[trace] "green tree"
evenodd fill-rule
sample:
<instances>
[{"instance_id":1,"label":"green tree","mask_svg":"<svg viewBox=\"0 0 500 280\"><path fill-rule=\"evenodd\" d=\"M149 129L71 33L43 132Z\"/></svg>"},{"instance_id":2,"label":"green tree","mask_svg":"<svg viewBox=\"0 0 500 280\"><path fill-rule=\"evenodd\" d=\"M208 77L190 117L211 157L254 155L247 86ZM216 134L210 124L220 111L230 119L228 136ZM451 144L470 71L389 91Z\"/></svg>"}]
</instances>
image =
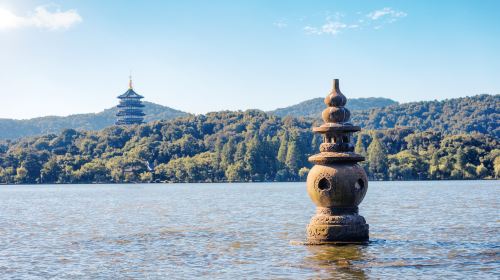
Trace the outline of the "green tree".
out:
<instances>
[{"instance_id":1,"label":"green tree","mask_svg":"<svg viewBox=\"0 0 500 280\"><path fill-rule=\"evenodd\" d=\"M298 148L297 141L293 140L288 143L287 151L286 160L285 162L287 167L293 172L297 172L300 166L299 167L300 161L300 152Z\"/></svg>"},{"instance_id":2,"label":"green tree","mask_svg":"<svg viewBox=\"0 0 500 280\"><path fill-rule=\"evenodd\" d=\"M452 170L451 177L454 179L460 179L464 178L465 169L466 161L464 152L462 148L459 148L456 153L455 158L455 163Z\"/></svg>"},{"instance_id":3,"label":"green tree","mask_svg":"<svg viewBox=\"0 0 500 280\"><path fill-rule=\"evenodd\" d=\"M496 156L498 157L495 157L494 162L494 176L496 179L500 178L500 156Z\"/></svg>"},{"instance_id":4,"label":"green tree","mask_svg":"<svg viewBox=\"0 0 500 280\"><path fill-rule=\"evenodd\" d=\"M366 156L366 149L363 143L362 139L362 135L360 133L357 138L357 140L355 146L355 153L365 156Z\"/></svg>"},{"instance_id":5,"label":"green tree","mask_svg":"<svg viewBox=\"0 0 500 280\"><path fill-rule=\"evenodd\" d=\"M441 175L439 167L439 157L437 152L433 152L429 164L429 169L428 174L429 172L430 179L438 179L442 176Z\"/></svg>"},{"instance_id":6,"label":"green tree","mask_svg":"<svg viewBox=\"0 0 500 280\"><path fill-rule=\"evenodd\" d=\"M16 173L15 180L16 183L27 183L28 175L28 171L27 169L23 167L20 167L16 169Z\"/></svg>"},{"instance_id":7,"label":"green tree","mask_svg":"<svg viewBox=\"0 0 500 280\"><path fill-rule=\"evenodd\" d=\"M144 172L140 174L140 178L141 182L148 183L148 182L152 182L153 180L153 174L150 172Z\"/></svg>"},{"instance_id":8,"label":"green tree","mask_svg":"<svg viewBox=\"0 0 500 280\"><path fill-rule=\"evenodd\" d=\"M387 156L383 147L379 141L378 137L374 134L372 141L369 146L367 151L368 159L369 171L369 175L376 180L385 179L387 178L388 164L388 160Z\"/></svg>"},{"instance_id":9,"label":"green tree","mask_svg":"<svg viewBox=\"0 0 500 280\"><path fill-rule=\"evenodd\" d=\"M263 151L261 141L256 133L253 138L248 142L247 147L246 153L244 158L244 162L246 163L247 168L246 168L252 180L263 181L263 177L266 172L266 168L262 153Z\"/></svg>"},{"instance_id":10,"label":"green tree","mask_svg":"<svg viewBox=\"0 0 500 280\"><path fill-rule=\"evenodd\" d=\"M389 178L392 180L419 180L428 177L427 173L429 169L429 164L423 158L423 157L412 150L405 150L395 155L388 156L389 162Z\"/></svg>"},{"instance_id":11,"label":"green tree","mask_svg":"<svg viewBox=\"0 0 500 280\"><path fill-rule=\"evenodd\" d=\"M109 172L104 163L98 159L93 160L93 161L83 164L81 168L75 172L75 176L77 181L83 183L102 183L109 182L111 176Z\"/></svg>"},{"instance_id":12,"label":"green tree","mask_svg":"<svg viewBox=\"0 0 500 280\"><path fill-rule=\"evenodd\" d=\"M477 177L483 179L481 178L485 178L488 174L488 169L482 164L481 164L476 167L476 171Z\"/></svg>"},{"instance_id":13,"label":"green tree","mask_svg":"<svg viewBox=\"0 0 500 280\"><path fill-rule=\"evenodd\" d=\"M61 168L58 163L56 157L53 157L47 162L43 165L41 172L41 183L54 183L58 182L59 176L61 172Z\"/></svg>"},{"instance_id":14,"label":"green tree","mask_svg":"<svg viewBox=\"0 0 500 280\"><path fill-rule=\"evenodd\" d=\"M302 167L299 171L298 173L300 180L305 181L310 170L310 169L306 167Z\"/></svg>"},{"instance_id":15,"label":"green tree","mask_svg":"<svg viewBox=\"0 0 500 280\"><path fill-rule=\"evenodd\" d=\"M237 144L235 140L231 137L223 146L221 153L221 165L224 169L225 168L231 164L234 163L234 155L236 152L236 146Z\"/></svg>"},{"instance_id":16,"label":"green tree","mask_svg":"<svg viewBox=\"0 0 500 280\"><path fill-rule=\"evenodd\" d=\"M281 137L280 140L280 144L277 156L278 161L284 165L285 165L286 161L287 154L288 140L288 135L286 131L285 131Z\"/></svg>"},{"instance_id":17,"label":"green tree","mask_svg":"<svg viewBox=\"0 0 500 280\"><path fill-rule=\"evenodd\" d=\"M227 169L225 173L225 175L228 181L231 182L246 181L247 176L244 165L242 162L237 162L237 163L230 165Z\"/></svg>"}]
</instances>

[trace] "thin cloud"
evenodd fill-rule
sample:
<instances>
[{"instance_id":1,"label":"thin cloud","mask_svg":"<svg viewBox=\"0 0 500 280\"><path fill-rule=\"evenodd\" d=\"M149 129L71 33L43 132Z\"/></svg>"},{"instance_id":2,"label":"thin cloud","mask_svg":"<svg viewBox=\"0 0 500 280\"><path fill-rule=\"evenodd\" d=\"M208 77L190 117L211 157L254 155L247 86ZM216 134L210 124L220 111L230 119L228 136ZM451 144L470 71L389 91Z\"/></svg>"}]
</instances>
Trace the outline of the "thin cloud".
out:
<instances>
[{"instance_id":1,"label":"thin cloud","mask_svg":"<svg viewBox=\"0 0 500 280\"><path fill-rule=\"evenodd\" d=\"M342 31L342 30L352 28L356 28L359 26L355 25L349 25L339 21L327 21L325 24L319 27L308 26L304 27L304 31L309 34L321 35L325 34L332 35L336 35Z\"/></svg>"},{"instance_id":2,"label":"thin cloud","mask_svg":"<svg viewBox=\"0 0 500 280\"><path fill-rule=\"evenodd\" d=\"M379 10L376 10L367 14L367 17L373 20L386 19L390 21L394 21L398 18L402 18L408 15L404 12L395 10L391 8L387 7Z\"/></svg>"},{"instance_id":3,"label":"thin cloud","mask_svg":"<svg viewBox=\"0 0 500 280\"><path fill-rule=\"evenodd\" d=\"M284 20L279 20L275 22L274 21L273 25L278 28L280 29L285 28L288 26L287 22Z\"/></svg>"},{"instance_id":4,"label":"thin cloud","mask_svg":"<svg viewBox=\"0 0 500 280\"><path fill-rule=\"evenodd\" d=\"M365 15L361 12L357 12L355 17L345 21L346 15L337 12L334 17L330 16L327 16L324 24L319 26L309 25L302 28L305 33L315 35L328 35L335 36L345 31L350 30L369 28L378 29L382 28L383 25L387 23L392 23L399 19L408 15L404 12L395 10L391 8L385 8L373 11Z\"/></svg>"},{"instance_id":5,"label":"thin cloud","mask_svg":"<svg viewBox=\"0 0 500 280\"><path fill-rule=\"evenodd\" d=\"M77 11L73 9L62 11L58 8L53 11L48 10L45 6L39 6L35 8L33 12L25 16L20 16L5 8L0 7L0 30L9 30L21 28L35 27L38 28L52 30L68 29L78 23L82 22L82 18Z\"/></svg>"}]
</instances>

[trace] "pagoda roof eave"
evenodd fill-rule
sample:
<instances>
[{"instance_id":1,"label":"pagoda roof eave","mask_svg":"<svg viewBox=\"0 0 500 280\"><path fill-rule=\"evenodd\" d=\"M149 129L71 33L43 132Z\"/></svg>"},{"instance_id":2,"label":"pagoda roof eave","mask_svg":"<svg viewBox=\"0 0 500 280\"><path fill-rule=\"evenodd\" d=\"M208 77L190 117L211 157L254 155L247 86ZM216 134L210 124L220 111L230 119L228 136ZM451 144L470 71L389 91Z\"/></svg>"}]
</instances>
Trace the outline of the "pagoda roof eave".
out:
<instances>
[{"instance_id":1,"label":"pagoda roof eave","mask_svg":"<svg viewBox=\"0 0 500 280\"><path fill-rule=\"evenodd\" d=\"M129 108L127 107L136 108L142 108L146 106L143 104L118 104L117 107L120 108Z\"/></svg>"},{"instance_id":2,"label":"pagoda roof eave","mask_svg":"<svg viewBox=\"0 0 500 280\"><path fill-rule=\"evenodd\" d=\"M129 98L140 99L144 98L143 96L136 93L133 89L129 89L123 94L118 96L117 98L121 99L125 98Z\"/></svg>"},{"instance_id":3,"label":"pagoda roof eave","mask_svg":"<svg viewBox=\"0 0 500 280\"><path fill-rule=\"evenodd\" d=\"M354 132L362 130L359 126L355 126L349 123L326 123L318 127L313 127L313 132L322 133L327 133L332 132L330 133L341 132Z\"/></svg>"},{"instance_id":4,"label":"pagoda roof eave","mask_svg":"<svg viewBox=\"0 0 500 280\"><path fill-rule=\"evenodd\" d=\"M308 158L308 161L315 164L329 164L341 162L357 162L364 161L365 157L356 153L352 152L321 152L321 153L313 155Z\"/></svg>"}]
</instances>

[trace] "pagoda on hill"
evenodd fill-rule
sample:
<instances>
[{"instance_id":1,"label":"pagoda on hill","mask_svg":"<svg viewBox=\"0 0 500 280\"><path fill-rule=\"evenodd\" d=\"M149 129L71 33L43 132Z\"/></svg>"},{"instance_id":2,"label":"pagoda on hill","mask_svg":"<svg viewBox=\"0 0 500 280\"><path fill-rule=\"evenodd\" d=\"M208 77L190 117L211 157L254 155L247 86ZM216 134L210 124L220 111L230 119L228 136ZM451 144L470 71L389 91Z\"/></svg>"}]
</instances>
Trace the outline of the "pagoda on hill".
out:
<instances>
[{"instance_id":1,"label":"pagoda on hill","mask_svg":"<svg viewBox=\"0 0 500 280\"><path fill-rule=\"evenodd\" d=\"M140 124L144 123L144 117L145 115L143 111L144 104L141 101L144 97L140 95L133 90L132 82L132 78L130 76L129 83L129 89L123 94L119 96L120 102L118 106L119 110L117 114L116 113L117 118L116 125L129 125Z\"/></svg>"}]
</instances>

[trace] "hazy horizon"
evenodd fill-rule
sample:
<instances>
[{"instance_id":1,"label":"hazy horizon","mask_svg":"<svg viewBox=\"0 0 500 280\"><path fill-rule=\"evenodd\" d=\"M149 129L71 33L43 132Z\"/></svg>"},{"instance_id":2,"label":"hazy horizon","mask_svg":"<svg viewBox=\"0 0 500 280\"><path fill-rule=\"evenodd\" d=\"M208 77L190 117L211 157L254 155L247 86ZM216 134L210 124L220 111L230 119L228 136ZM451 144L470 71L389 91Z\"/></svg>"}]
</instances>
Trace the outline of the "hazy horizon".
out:
<instances>
[{"instance_id":1,"label":"hazy horizon","mask_svg":"<svg viewBox=\"0 0 500 280\"><path fill-rule=\"evenodd\" d=\"M339 78L342 91L350 98L369 97L384 97L403 103L416 101L439 100L483 94L498 94L500 87L500 32L496 12L500 7L500 2L492 1L471 2L463 1L375 1L359 3L338 1L238 1L184 1L179 3L158 1L140 2L106 1L86 1L0 0L0 83L2 87L0 110L0 118L27 119L46 116L60 116L100 112L117 104L117 96L126 91L130 70L133 76L135 88L148 101L193 114L200 114L215 111L257 109L267 111L292 105L317 97L323 97L329 92L332 78Z\"/></svg>"}]
</instances>

